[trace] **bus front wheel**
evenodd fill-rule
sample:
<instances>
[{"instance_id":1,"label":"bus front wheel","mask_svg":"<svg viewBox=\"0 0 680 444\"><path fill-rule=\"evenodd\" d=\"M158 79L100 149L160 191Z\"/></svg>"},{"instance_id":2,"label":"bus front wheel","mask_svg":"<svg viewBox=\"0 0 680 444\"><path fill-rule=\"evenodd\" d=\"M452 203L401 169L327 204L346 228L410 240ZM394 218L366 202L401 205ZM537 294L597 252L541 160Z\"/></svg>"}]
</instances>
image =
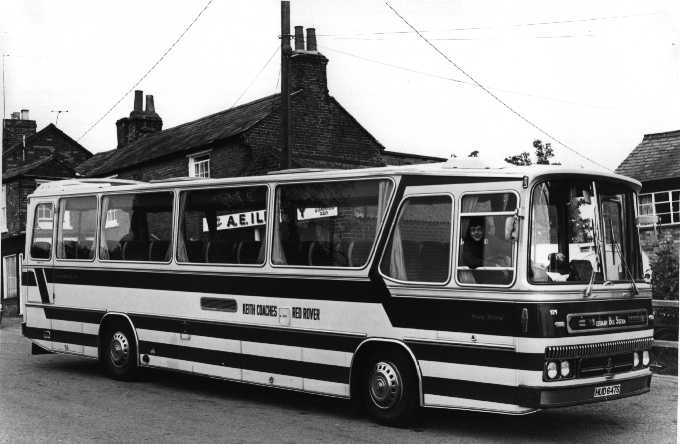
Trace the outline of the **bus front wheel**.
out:
<instances>
[{"instance_id":1,"label":"bus front wheel","mask_svg":"<svg viewBox=\"0 0 680 444\"><path fill-rule=\"evenodd\" d=\"M106 372L110 377L120 380L134 380L137 374L137 353L135 339L130 328L122 322L115 322L105 329L105 338L102 356Z\"/></svg>"},{"instance_id":2,"label":"bus front wheel","mask_svg":"<svg viewBox=\"0 0 680 444\"><path fill-rule=\"evenodd\" d=\"M393 352L376 355L371 359L369 359L365 368L364 393L363 397L365 406L369 414L378 421L388 425L404 425L411 421L416 413L418 406L417 376L412 364L400 353Z\"/></svg>"}]
</instances>

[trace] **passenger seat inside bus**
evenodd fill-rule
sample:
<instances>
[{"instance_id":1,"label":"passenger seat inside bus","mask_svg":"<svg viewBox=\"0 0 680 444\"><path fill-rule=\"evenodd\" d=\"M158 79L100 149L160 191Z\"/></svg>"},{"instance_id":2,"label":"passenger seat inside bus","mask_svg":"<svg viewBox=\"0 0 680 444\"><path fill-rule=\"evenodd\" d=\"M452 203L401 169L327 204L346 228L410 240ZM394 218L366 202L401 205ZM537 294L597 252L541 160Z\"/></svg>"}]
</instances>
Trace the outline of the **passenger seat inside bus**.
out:
<instances>
[{"instance_id":1,"label":"passenger seat inside bus","mask_svg":"<svg viewBox=\"0 0 680 444\"><path fill-rule=\"evenodd\" d=\"M123 260L138 261L145 261L149 260L148 254L149 250L149 246L148 242L144 241L138 241L130 240L124 242L122 248L122 252Z\"/></svg>"}]
</instances>

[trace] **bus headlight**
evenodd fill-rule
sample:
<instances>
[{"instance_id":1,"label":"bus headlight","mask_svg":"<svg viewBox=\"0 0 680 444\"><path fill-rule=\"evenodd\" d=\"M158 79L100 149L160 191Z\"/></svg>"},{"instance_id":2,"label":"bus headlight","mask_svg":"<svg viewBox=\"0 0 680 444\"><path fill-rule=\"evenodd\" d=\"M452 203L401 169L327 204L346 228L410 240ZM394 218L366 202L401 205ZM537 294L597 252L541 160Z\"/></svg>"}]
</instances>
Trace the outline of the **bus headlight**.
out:
<instances>
[{"instance_id":1,"label":"bus headlight","mask_svg":"<svg viewBox=\"0 0 680 444\"><path fill-rule=\"evenodd\" d=\"M643 366L648 366L650 362L650 355L648 350L644 350L642 353L642 362Z\"/></svg>"},{"instance_id":2,"label":"bus headlight","mask_svg":"<svg viewBox=\"0 0 680 444\"><path fill-rule=\"evenodd\" d=\"M564 360L566 361L561 361L560 366L560 372L561 376L567 378L570 374L570 366L569 361Z\"/></svg>"},{"instance_id":3,"label":"bus headlight","mask_svg":"<svg viewBox=\"0 0 680 444\"><path fill-rule=\"evenodd\" d=\"M549 379L554 379L558 376L557 363L554 361L550 361L547 366L547 375Z\"/></svg>"},{"instance_id":4,"label":"bus headlight","mask_svg":"<svg viewBox=\"0 0 680 444\"><path fill-rule=\"evenodd\" d=\"M636 368L639 366L640 362L640 357L638 352L634 352L633 355L633 367Z\"/></svg>"}]
</instances>

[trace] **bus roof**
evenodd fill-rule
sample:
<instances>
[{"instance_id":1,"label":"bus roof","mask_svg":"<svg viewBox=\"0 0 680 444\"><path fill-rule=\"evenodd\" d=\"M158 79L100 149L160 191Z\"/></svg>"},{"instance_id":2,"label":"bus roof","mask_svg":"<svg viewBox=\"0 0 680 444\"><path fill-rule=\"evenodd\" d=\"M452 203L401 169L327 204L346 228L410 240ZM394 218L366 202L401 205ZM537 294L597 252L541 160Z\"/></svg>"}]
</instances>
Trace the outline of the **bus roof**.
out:
<instances>
[{"instance_id":1,"label":"bus roof","mask_svg":"<svg viewBox=\"0 0 680 444\"><path fill-rule=\"evenodd\" d=\"M148 182L110 178L77 178L45 183L39 186L30 197L91 193L114 190L118 191L148 189L163 189L178 187L230 184L269 183L297 181L301 179L310 180L352 178L361 178L377 176L390 176L413 175L459 177L487 178L503 178L520 180L526 176L530 182L535 178L557 174L595 176L626 182L639 192L642 184L637 180L608 171L593 169L567 167L559 165L542 165L518 166L507 164L492 166L474 158L453 158L446 162L356 169L296 170L284 170L259 176L244 176L215 179L202 179L181 177Z\"/></svg>"}]
</instances>

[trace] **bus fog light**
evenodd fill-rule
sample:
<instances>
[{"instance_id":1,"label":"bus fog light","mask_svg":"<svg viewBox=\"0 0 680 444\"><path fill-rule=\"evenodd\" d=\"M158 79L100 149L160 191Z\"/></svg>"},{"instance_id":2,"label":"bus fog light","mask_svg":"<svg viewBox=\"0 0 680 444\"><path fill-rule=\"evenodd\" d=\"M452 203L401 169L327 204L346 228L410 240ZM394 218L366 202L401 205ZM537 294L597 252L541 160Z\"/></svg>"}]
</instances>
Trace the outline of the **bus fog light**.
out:
<instances>
[{"instance_id":1,"label":"bus fog light","mask_svg":"<svg viewBox=\"0 0 680 444\"><path fill-rule=\"evenodd\" d=\"M643 366L648 366L650 362L650 355L648 350L644 350L642 354L642 362Z\"/></svg>"},{"instance_id":2,"label":"bus fog light","mask_svg":"<svg viewBox=\"0 0 680 444\"><path fill-rule=\"evenodd\" d=\"M634 352L633 355L633 366L634 368L638 367L640 363L640 359L639 354L638 352Z\"/></svg>"},{"instance_id":3,"label":"bus fog light","mask_svg":"<svg viewBox=\"0 0 680 444\"><path fill-rule=\"evenodd\" d=\"M554 361L552 361L548 363L547 368L547 375L549 379L554 379L558 376L557 363Z\"/></svg>"},{"instance_id":4,"label":"bus fog light","mask_svg":"<svg viewBox=\"0 0 680 444\"><path fill-rule=\"evenodd\" d=\"M560 372L561 376L567 378L570 374L570 366L569 361L564 360L566 361L561 361L560 366Z\"/></svg>"}]
</instances>

